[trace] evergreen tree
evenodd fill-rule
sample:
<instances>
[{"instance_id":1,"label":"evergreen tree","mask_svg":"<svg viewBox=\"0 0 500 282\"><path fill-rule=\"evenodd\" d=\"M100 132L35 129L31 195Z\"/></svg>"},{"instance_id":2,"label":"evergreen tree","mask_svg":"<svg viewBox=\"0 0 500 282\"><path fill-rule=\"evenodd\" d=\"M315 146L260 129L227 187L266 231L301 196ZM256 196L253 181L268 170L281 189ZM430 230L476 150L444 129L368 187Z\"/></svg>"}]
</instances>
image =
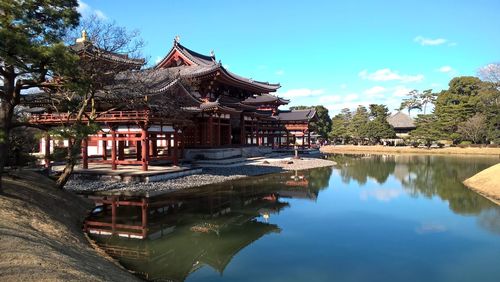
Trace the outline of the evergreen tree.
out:
<instances>
[{"instance_id":1,"label":"evergreen tree","mask_svg":"<svg viewBox=\"0 0 500 282\"><path fill-rule=\"evenodd\" d=\"M365 106L359 105L354 114L348 129L352 139L358 144L362 144L364 139L368 136L367 132L369 120L369 116L368 111Z\"/></svg>"},{"instance_id":2,"label":"evergreen tree","mask_svg":"<svg viewBox=\"0 0 500 282\"><path fill-rule=\"evenodd\" d=\"M349 127L352 117L352 115L349 109L345 108L338 114L332 119L332 129L329 134L329 136L334 142L338 140L341 140L342 144L345 144L347 140L348 140L350 136Z\"/></svg>"},{"instance_id":3,"label":"evergreen tree","mask_svg":"<svg viewBox=\"0 0 500 282\"><path fill-rule=\"evenodd\" d=\"M368 123L366 129L366 137L370 139L371 143L379 143L381 139L387 138L391 138L395 137L395 132L391 125L388 123L387 118L389 115L388 108L384 105L371 104L369 107L370 109L370 116L371 120Z\"/></svg>"},{"instance_id":4,"label":"evergreen tree","mask_svg":"<svg viewBox=\"0 0 500 282\"><path fill-rule=\"evenodd\" d=\"M441 134L437 127L437 120L436 116L432 114L426 115L420 115L415 119L415 123L416 129L410 132L410 134L414 139L418 140L423 141L426 146L430 147L433 141L440 140Z\"/></svg>"},{"instance_id":5,"label":"evergreen tree","mask_svg":"<svg viewBox=\"0 0 500 282\"><path fill-rule=\"evenodd\" d=\"M435 111L437 126L442 136L443 137L457 142L461 140L461 136L457 131L458 125L474 115L478 110L477 105L478 101L477 97L481 90L483 82L479 78L473 77L456 77L450 81L448 90L441 92L436 101L436 106Z\"/></svg>"},{"instance_id":6,"label":"evergreen tree","mask_svg":"<svg viewBox=\"0 0 500 282\"><path fill-rule=\"evenodd\" d=\"M0 0L0 79L3 83L0 87L0 193L2 192L1 177L5 163L8 157L8 143L10 131L14 126L12 122L15 107L20 104L21 92L31 88L50 87L52 83L50 77L65 70L69 70L68 61L74 60L62 42L62 38L68 28L75 27L79 20L79 15L76 9L78 5L78 0L15 1L11 0Z\"/></svg>"}]
</instances>

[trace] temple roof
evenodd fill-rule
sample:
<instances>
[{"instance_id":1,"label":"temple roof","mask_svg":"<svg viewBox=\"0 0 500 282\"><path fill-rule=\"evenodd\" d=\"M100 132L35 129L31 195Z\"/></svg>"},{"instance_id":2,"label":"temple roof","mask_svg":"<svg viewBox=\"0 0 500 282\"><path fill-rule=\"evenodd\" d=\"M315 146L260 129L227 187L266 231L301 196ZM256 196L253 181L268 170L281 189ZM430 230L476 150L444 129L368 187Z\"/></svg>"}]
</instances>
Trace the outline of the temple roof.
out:
<instances>
[{"instance_id":1,"label":"temple roof","mask_svg":"<svg viewBox=\"0 0 500 282\"><path fill-rule=\"evenodd\" d=\"M415 125L413 119L409 116L399 111L395 114L387 118L388 123L395 128L415 128Z\"/></svg>"},{"instance_id":2,"label":"temple roof","mask_svg":"<svg viewBox=\"0 0 500 282\"><path fill-rule=\"evenodd\" d=\"M282 121L308 121L313 118L315 117L316 111L313 109L307 109L305 110L299 110L281 111L278 115L278 119Z\"/></svg>"},{"instance_id":3,"label":"temple roof","mask_svg":"<svg viewBox=\"0 0 500 282\"><path fill-rule=\"evenodd\" d=\"M126 64L135 69L140 69L145 63L145 59L141 58L131 58L127 55L108 51L97 47L89 41L80 41L70 46L70 49L80 55L84 54L91 55L96 55L105 60L112 62Z\"/></svg>"},{"instance_id":4,"label":"temple roof","mask_svg":"<svg viewBox=\"0 0 500 282\"><path fill-rule=\"evenodd\" d=\"M256 81L252 79L243 77L231 72L224 68L220 61L218 63L215 59L215 55L208 56L195 52L180 44L178 40L174 40L174 44L172 48L162 60L152 68L154 69L167 68L176 68L181 76L187 78L196 78L207 75L211 75L220 76L220 81L230 84L244 85L250 88L257 93L264 93L273 92L280 88L280 84L273 84L266 82Z\"/></svg>"},{"instance_id":5,"label":"temple roof","mask_svg":"<svg viewBox=\"0 0 500 282\"><path fill-rule=\"evenodd\" d=\"M269 94L261 94L263 95L259 95L247 98L246 100L242 101L243 104L258 105L266 105L270 104L285 105L289 103L290 101L286 99L281 98L277 96Z\"/></svg>"}]
</instances>

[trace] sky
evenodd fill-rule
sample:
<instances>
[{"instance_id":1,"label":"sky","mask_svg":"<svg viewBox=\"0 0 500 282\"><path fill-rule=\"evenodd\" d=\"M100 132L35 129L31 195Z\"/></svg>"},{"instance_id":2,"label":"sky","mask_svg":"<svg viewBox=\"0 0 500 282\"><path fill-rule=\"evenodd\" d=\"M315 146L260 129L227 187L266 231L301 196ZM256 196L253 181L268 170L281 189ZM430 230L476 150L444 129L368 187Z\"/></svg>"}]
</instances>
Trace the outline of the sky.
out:
<instances>
[{"instance_id":1,"label":"sky","mask_svg":"<svg viewBox=\"0 0 500 282\"><path fill-rule=\"evenodd\" d=\"M143 52L152 65L165 56L172 46L175 36L179 35L181 44L197 52L208 55L213 49L217 59L232 72L256 80L282 84L276 95L292 100L289 106L304 105L322 105L329 109L331 115L337 114L343 108L355 109L358 105L386 104L393 113L408 91L432 89L436 92L446 89L450 79L457 76L476 75L479 68L488 64L500 62L500 29L500 0L435 0L339 1L335 0L325 1L258 0L250 1L153 0L149 1L125 0L118 1L104 0L79 0L79 10L84 16L94 14L104 20L113 21L129 30L139 30L147 44Z\"/></svg>"}]
</instances>

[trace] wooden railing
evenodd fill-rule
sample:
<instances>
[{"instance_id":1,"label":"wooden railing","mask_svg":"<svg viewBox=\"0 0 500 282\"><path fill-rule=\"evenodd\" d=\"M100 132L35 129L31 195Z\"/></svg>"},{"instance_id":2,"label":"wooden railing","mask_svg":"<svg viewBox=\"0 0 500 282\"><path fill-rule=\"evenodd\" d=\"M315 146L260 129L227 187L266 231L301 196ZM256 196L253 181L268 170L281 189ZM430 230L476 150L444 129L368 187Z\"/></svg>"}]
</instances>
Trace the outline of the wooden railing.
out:
<instances>
[{"instance_id":1,"label":"wooden railing","mask_svg":"<svg viewBox=\"0 0 500 282\"><path fill-rule=\"evenodd\" d=\"M153 116L147 111L112 111L104 113L98 115L96 119L98 121L115 121L138 120L144 120ZM61 113L52 113L50 114L33 114L30 119L30 123L50 123L71 121L77 120L75 114ZM89 115L92 113L86 113ZM83 120L87 120L85 117Z\"/></svg>"}]
</instances>

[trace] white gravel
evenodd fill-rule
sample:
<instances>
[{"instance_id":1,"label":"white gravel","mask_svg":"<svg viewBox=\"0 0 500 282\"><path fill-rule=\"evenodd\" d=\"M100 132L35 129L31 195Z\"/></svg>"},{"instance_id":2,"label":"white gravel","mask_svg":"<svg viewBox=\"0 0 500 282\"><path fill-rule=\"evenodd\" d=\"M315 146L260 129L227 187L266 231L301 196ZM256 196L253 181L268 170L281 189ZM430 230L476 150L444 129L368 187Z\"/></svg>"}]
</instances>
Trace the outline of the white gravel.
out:
<instances>
[{"instance_id":1,"label":"white gravel","mask_svg":"<svg viewBox=\"0 0 500 282\"><path fill-rule=\"evenodd\" d=\"M232 167L204 168L202 173L158 182L142 183L127 183L110 181L94 180L90 180L84 177L74 177L66 184L66 189L77 192L93 192L115 190L115 191L142 192L177 190L187 188L196 187L228 181L246 177L266 174L277 173L290 170L301 170L335 165L335 162L327 160L315 158L304 158L299 160L295 159L287 158L274 159L264 159L246 164L241 166Z\"/></svg>"}]
</instances>

